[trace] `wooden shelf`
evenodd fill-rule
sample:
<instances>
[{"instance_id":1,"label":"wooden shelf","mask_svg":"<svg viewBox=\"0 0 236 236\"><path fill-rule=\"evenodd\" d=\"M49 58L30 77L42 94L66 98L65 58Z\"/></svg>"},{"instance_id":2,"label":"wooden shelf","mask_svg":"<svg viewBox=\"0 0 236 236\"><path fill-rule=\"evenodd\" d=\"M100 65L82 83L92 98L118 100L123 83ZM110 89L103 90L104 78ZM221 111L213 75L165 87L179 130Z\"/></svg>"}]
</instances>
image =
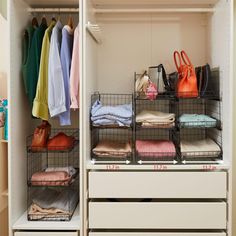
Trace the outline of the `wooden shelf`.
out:
<instances>
[{"instance_id":1,"label":"wooden shelf","mask_svg":"<svg viewBox=\"0 0 236 236\"><path fill-rule=\"evenodd\" d=\"M6 190L3 192L2 191L2 196L8 197L8 189Z\"/></svg>"},{"instance_id":2,"label":"wooden shelf","mask_svg":"<svg viewBox=\"0 0 236 236\"><path fill-rule=\"evenodd\" d=\"M8 143L8 140L0 139L0 143Z\"/></svg>"}]
</instances>

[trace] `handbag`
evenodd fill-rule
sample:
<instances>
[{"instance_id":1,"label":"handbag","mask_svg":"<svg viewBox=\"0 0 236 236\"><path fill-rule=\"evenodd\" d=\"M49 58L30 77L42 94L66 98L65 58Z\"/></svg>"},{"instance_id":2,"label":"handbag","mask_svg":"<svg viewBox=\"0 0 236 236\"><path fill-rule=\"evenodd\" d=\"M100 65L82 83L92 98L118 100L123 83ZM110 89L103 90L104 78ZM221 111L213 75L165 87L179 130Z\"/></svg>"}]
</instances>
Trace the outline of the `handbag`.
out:
<instances>
[{"instance_id":1,"label":"handbag","mask_svg":"<svg viewBox=\"0 0 236 236\"><path fill-rule=\"evenodd\" d=\"M135 90L136 92L138 97L141 98L152 100L154 100L156 97L158 93L157 91L157 87L151 80L148 74L147 75L147 71L145 71L135 82Z\"/></svg>"},{"instance_id":2,"label":"handbag","mask_svg":"<svg viewBox=\"0 0 236 236\"><path fill-rule=\"evenodd\" d=\"M211 90L213 88L208 88L211 86L209 86L212 79L211 78L211 69L209 65L210 64L206 64L206 65L198 67L195 69L197 78L198 86L198 90L201 97L203 97L209 95L210 95L211 92L215 92Z\"/></svg>"},{"instance_id":3,"label":"handbag","mask_svg":"<svg viewBox=\"0 0 236 236\"><path fill-rule=\"evenodd\" d=\"M153 66L149 67L149 69L148 73L150 77L151 81L156 82L158 89L158 94L161 94L166 92L168 85L169 87L168 83L165 69L162 63L157 66Z\"/></svg>"},{"instance_id":4,"label":"handbag","mask_svg":"<svg viewBox=\"0 0 236 236\"><path fill-rule=\"evenodd\" d=\"M178 73L178 80L177 84L176 93L177 97L182 98L191 98L198 97L198 92L197 79L194 67L191 62L185 51L182 50L180 54L177 50L174 53L174 59L175 63Z\"/></svg>"},{"instance_id":5,"label":"handbag","mask_svg":"<svg viewBox=\"0 0 236 236\"><path fill-rule=\"evenodd\" d=\"M35 129L32 140L31 149L33 151L40 151L44 150L47 146L47 144L51 131L51 126L48 121L43 121L42 124Z\"/></svg>"}]
</instances>

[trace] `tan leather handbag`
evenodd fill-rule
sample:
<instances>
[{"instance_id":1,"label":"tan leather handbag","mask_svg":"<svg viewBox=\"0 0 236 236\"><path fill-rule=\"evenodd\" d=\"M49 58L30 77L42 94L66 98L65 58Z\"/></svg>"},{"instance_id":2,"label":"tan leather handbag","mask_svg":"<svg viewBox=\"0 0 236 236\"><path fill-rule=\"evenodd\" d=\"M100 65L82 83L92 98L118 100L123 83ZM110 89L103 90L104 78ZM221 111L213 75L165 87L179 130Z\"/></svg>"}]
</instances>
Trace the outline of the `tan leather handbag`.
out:
<instances>
[{"instance_id":1,"label":"tan leather handbag","mask_svg":"<svg viewBox=\"0 0 236 236\"><path fill-rule=\"evenodd\" d=\"M47 143L51 132L51 126L48 121L43 121L41 125L36 128L34 132L31 146L31 150L34 151L41 151L47 147Z\"/></svg>"}]
</instances>

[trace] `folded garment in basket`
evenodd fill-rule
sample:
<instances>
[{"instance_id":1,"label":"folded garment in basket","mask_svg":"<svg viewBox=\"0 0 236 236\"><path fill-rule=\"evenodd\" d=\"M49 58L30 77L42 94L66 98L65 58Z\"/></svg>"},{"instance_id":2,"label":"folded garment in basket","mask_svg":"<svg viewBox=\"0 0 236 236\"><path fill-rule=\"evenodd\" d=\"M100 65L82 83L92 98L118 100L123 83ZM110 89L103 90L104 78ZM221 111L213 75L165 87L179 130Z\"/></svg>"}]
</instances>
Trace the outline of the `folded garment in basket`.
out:
<instances>
[{"instance_id":1,"label":"folded garment in basket","mask_svg":"<svg viewBox=\"0 0 236 236\"><path fill-rule=\"evenodd\" d=\"M107 140L101 140L93 150L93 153L99 157L116 157L125 158L131 155L132 150L131 147L130 142L113 141Z\"/></svg>"},{"instance_id":2,"label":"folded garment in basket","mask_svg":"<svg viewBox=\"0 0 236 236\"><path fill-rule=\"evenodd\" d=\"M40 172L37 172L32 175L31 180L31 184L34 186L65 186L69 185L72 179L72 176L69 175L68 172L62 171L50 171L52 172L47 171L48 172L44 171Z\"/></svg>"},{"instance_id":3,"label":"folded garment in basket","mask_svg":"<svg viewBox=\"0 0 236 236\"><path fill-rule=\"evenodd\" d=\"M54 138L49 139L47 146L48 150L55 151L65 151L73 147L74 145L75 138L72 136L68 136L62 132L59 133L53 137Z\"/></svg>"},{"instance_id":4,"label":"folded garment in basket","mask_svg":"<svg viewBox=\"0 0 236 236\"><path fill-rule=\"evenodd\" d=\"M174 126L175 118L175 114L171 113L166 113L158 111L148 110L142 110L136 117L136 121L137 123L141 123L143 127L156 127L165 128L172 127Z\"/></svg>"},{"instance_id":5,"label":"folded garment in basket","mask_svg":"<svg viewBox=\"0 0 236 236\"><path fill-rule=\"evenodd\" d=\"M56 214L62 213L60 214L69 214L71 215L75 209L78 202L79 197L79 193L77 191L70 189L65 189L62 191L58 191L54 189L51 189L48 188L44 189L35 189L35 190L32 194L32 202L31 206L38 206L39 208L36 208L37 212L38 212L40 207L43 211L40 211L41 213L52 214L54 217L56 212ZM31 211L31 215L35 215L38 216L38 213L32 213L34 212ZM32 210L31 207L28 211Z\"/></svg>"},{"instance_id":6,"label":"folded garment in basket","mask_svg":"<svg viewBox=\"0 0 236 236\"><path fill-rule=\"evenodd\" d=\"M206 127L204 128L216 127L217 123L217 120L207 115L201 114L184 114L180 116L179 120L180 126L184 128L185 127Z\"/></svg>"},{"instance_id":7,"label":"folded garment in basket","mask_svg":"<svg viewBox=\"0 0 236 236\"><path fill-rule=\"evenodd\" d=\"M63 171L67 172L70 176L72 176L76 175L78 171L73 167L71 166L67 166L69 167L49 167L45 169L45 172L50 172L59 171Z\"/></svg>"},{"instance_id":8,"label":"folded garment in basket","mask_svg":"<svg viewBox=\"0 0 236 236\"><path fill-rule=\"evenodd\" d=\"M175 146L173 142L168 140L137 140L136 143L136 150L139 156L142 157L158 158L175 157L176 153L176 151Z\"/></svg>"},{"instance_id":9,"label":"folded garment in basket","mask_svg":"<svg viewBox=\"0 0 236 236\"><path fill-rule=\"evenodd\" d=\"M101 102L97 100L93 105L91 111L91 119L93 123L93 125L97 126L110 125L126 126L130 126L132 122L132 104L128 104L113 106L103 106Z\"/></svg>"},{"instance_id":10,"label":"folded garment in basket","mask_svg":"<svg viewBox=\"0 0 236 236\"><path fill-rule=\"evenodd\" d=\"M180 142L181 153L183 157L217 157L220 155L221 151L220 147L216 144L216 142L209 138L207 139L198 140L194 141L190 141L184 140Z\"/></svg>"}]
</instances>

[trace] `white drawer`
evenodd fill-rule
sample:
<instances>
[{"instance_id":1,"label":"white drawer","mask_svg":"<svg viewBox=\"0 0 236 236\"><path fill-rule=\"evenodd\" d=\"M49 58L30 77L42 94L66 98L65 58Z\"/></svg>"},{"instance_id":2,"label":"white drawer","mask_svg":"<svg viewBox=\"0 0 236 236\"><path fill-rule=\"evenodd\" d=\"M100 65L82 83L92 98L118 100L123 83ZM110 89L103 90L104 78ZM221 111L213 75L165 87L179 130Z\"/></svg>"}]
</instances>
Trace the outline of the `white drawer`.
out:
<instances>
[{"instance_id":1,"label":"white drawer","mask_svg":"<svg viewBox=\"0 0 236 236\"><path fill-rule=\"evenodd\" d=\"M14 236L77 236L79 235L78 232L49 232L51 231L47 232L44 231L40 232L32 232L26 231L28 232L16 232L15 231Z\"/></svg>"},{"instance_id":2,"label":"white drawer","mask_svg":"<svg viewBox=\"0 0 236 236\"><path fill-rule=\"evenodd\" d=\"M226 229L226 202L152 202L148 203L132 202L122 202L118 203L104 202L89 202L89 228L92 229Z\"/></svg>"},{"instance_id":3,"label":"white drawer","mask_svg":"<svg viewBox=\"0 0 236 236\"><path fill-rule=\"evenodd\" d=\"M130 233L124 232L120 233L106 232L107 233L99 232L93 232L89 233L89 236L226 236L226 233L191 233L150 233L138 232L133 233L129 232Z\"/></svg>"},{"instance_id":4,"label":"white drawer","mask_svg":"<svg viewBox=\"0 0 236 236\"><path fill-rule=\"evenodd\" d=\"M89 172L89 197L92 198L226 198L227 184L227 177L226 172Z\"/></svg>"}]
</instances>

